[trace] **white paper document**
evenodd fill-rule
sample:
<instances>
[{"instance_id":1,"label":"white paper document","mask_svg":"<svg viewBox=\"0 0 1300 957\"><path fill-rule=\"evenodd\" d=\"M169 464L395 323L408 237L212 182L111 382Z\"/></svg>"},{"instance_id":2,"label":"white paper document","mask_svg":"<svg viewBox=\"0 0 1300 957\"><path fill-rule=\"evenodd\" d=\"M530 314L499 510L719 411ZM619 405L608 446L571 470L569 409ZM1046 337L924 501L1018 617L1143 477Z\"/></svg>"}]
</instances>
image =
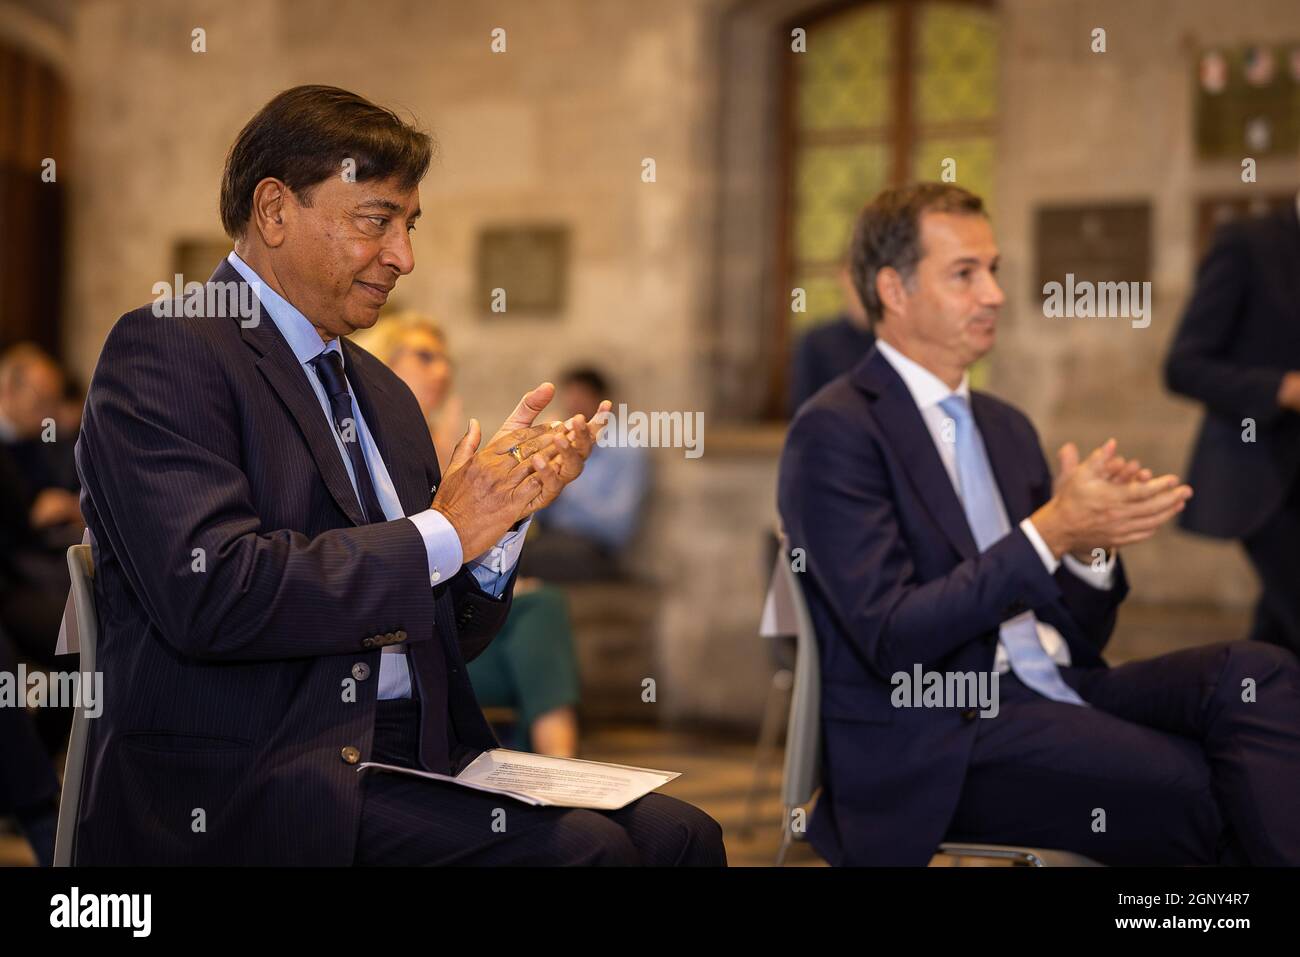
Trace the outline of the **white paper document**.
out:
<instances>
[{"instance_id":1,"label":"white paper document","mask_svg":"<svg viewBox=\"0 0 1300 957\"><path fill-rule=\"evenodd\" d=\"M510 797L528 804L606 810L619 809L678 777L680 773L577 759L558 758L498 748L484 752L454 777L421 770L373 762L358 764L358 771L369 768L451 783L481 791Z\"/></svg>"}]
</instances>

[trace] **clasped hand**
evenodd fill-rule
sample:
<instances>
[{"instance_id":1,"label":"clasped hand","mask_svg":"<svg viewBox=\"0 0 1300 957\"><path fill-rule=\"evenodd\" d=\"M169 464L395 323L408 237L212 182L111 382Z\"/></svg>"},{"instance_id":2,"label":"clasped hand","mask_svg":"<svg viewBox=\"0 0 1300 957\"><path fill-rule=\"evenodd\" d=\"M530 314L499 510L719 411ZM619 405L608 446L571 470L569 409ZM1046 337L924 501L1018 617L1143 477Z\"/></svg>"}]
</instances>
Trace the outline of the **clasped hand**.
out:
<instances>
[{"instance_id":1,"label":"clasped hand","mask_svg":"<svg viewBox=\"0 0 1300 957\"><path fill-rule=\"evenodd\" d=\"M431 505L446 517L457 533L466 560L484 553L515 524L554 501L564 487L580 475L613 404L605 399L589 423L581 413L564 422L534 425L537 415L552 401L556 387L547 381L524 395L511 415L480 451L481 429L477 419L471 419L468 430L456 446ZM518 445L518 459L511 451Z\"/></svg>"},{"instance_id":2,"label":"clasped hand","mask_svg":"<svg viewBox=\"0 0 1300 957\"><path fill-rule=\"evenodd\" d=\"M1116 454L1117 442L1111 438L1081 462L1077 448L1070 442L1059 451L1061 469L1055 481L1053 498L1031 516L1033 524L1057 558L1068 552L1088 561L1094 548L1108 549L1148 539L1164 523L1181 511L1192 494L1191 487L1172 474L1156 477L1136 460L1127 460Z\"/></svg>"}]
</instances>

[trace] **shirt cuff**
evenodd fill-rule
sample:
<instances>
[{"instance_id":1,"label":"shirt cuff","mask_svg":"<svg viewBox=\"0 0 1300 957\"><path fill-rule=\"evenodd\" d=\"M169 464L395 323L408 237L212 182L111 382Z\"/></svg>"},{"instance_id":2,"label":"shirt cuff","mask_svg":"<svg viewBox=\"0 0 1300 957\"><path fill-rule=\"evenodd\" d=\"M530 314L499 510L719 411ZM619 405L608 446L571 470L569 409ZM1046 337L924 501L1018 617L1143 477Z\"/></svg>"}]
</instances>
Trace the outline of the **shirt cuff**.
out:
<instances>
[{"instance_id":1,"label":"shirt cuff","mask_svg":"<svg viewBox=\"0 0 1300 957\"><path fill-rule=\"evenodd\" d=\"M1049 575L1055 573L1062 563L1052 553L1029 517L1021 522L1019 526L1029 540L1042 561Z\"/></svg>"},{"instance_id":2,"label":"shirt cuff","mask_svg":"<svg viewBox=\"0 0 1300 957\"><path fill-rule=\"evenodd\" d=\"M1063 559L1065 567L1073 574L1095 588L1109 590L1113 583L1113 572L1117 553L1112 549L1107 554L1106 562L1102 568L1095 568L1094 564L1082 562L1071 554L1066 554ZM1025 518L1019 526L1030 541L1050 574L1054 574L1063 562L1056 559L1029 518Z\"/></svg>"},{"instance_id":3,"label":"shirt cuff","mask_svg":"<svg viewBox=\"0 0 1300 957\"><path fill-rule=\"evenodd\" d=\"M437 585L448 580L458 572L463 562L462 547L457 533L447 518L437 510L430 508L407 518L415 525L425 544L431 586Z\"/></svg>"},{"instance_id":4,"label":"shirt cuff","mask_svg":"<svg viewBox=\"0 0 1300 957\"><path fill-rule=\"evenodd\" d=\"M518 529L507 532L498 542L482 555L468 563L471 573L482 590L494 597L500 597L506 583L520 556L527 531L532 519L530 515Z\"/></svg>"},{"instance_id":5,"label":"shirt cuff","mask_svg":"<svg viewBox=\"0 0 1300 957\"><path fill-rule=\"evenodd\" d=\"M1108 550L1105 564L1100 568L1095 567L1095 563L1086 563L1069 554L1064 556L1064 564L1074 575L1093 587L1102 590L1109 590L1113 584L1113 572L1116 559L1116 550Z\"/></svg>"}]
</instances>

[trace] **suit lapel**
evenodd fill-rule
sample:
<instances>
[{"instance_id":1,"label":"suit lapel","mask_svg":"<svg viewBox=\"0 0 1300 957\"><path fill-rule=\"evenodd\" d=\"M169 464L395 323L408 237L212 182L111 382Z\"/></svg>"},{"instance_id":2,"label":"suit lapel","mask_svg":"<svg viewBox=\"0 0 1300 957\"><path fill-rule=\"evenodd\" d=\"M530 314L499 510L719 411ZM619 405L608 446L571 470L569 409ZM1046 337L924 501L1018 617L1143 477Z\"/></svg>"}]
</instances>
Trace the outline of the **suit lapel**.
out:
<instances>
[{"instance_id":1,"label":"suit lapel","mask_svg":"<svg viewBox=\"0 0 1300 957\"><path fill-rule=\"evenodd\" d=\"M1011 440L1011 431L1002 427L996 406L985 395L973 391L971 395L973 415L987 451L990 462L1010 522L1013 527L1031 512L1031 500L1029 484L1025 480L1023 456Z\"/></svg>"},{"instance_id":2,"label":"suit lapel","mask_svg":"<svg viewBox=\"0 0 1300 957\"><path fill-rule=\"evenodd\" d=\"M853 372L857 385L876 395L872 413L885 437L901 461L923 505L961 556L967 559L975 557L978 552L963 509L921 414L902 379L874 347Z\"/></svg>"},{"instance_id":3,"label":"suit lapel","mask_svg":"<svg viewBox=\"0 0 1300 957\"><path fill-rule=\"evenodd\" d=\"M294 353L263 307L260 320L254 325L241 324L241 335L245 342L259 354L256 366L283 403L301 431L318 469L332 497L354 525L364 524L364 518L359 503L334 439L332 428L322 411L319 401ZM224 259L208 282L244 282L243 277Z\"/></svg>"},{"instance_id":4,"label":"suit lapel","mask_svg":"<svg viewBox=\"0 0 1300 957\"><path fill-rule=\"evenodd\" d=\"M395 401L389 385L377 377L367 376L362 371L364 363L357 358L361 348L345 338L340 344L345 354L345 369L362 416L388 471L404 513L410 515L428 508L431 496L423 466L412 460L407 443L400 440L400 435L395 442L389 434L392 423L397 421Z\"/></svg>"}]
</instances>

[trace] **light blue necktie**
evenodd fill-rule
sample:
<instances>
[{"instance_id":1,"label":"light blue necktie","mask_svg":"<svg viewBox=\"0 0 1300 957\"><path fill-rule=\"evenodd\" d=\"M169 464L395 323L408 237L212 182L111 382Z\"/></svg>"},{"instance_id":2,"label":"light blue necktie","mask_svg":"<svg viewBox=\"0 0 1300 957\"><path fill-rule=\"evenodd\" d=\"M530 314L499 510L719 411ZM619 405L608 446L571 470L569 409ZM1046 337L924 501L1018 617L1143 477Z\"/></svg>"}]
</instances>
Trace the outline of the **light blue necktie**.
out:
<instances>
[{"instance_id":1,"label":"light blue necktie","mask_svg":"<svg viewBox=\"0 0 1300 957\"><path fill-rule=\"evenodd\" d=\"M1011 531L986 451L966 400L958 395L951 395L939 404L955 423L958 478L966 516L978 549L981 553ZM1000 624L1000 637L1013 671L1027 687L1054 701L1087 706L1077 693L1064 682L1055 663L1043 647L1037 634L1037 621L1032 612L1027 612Z\"/></svg>"}]
</instances>

